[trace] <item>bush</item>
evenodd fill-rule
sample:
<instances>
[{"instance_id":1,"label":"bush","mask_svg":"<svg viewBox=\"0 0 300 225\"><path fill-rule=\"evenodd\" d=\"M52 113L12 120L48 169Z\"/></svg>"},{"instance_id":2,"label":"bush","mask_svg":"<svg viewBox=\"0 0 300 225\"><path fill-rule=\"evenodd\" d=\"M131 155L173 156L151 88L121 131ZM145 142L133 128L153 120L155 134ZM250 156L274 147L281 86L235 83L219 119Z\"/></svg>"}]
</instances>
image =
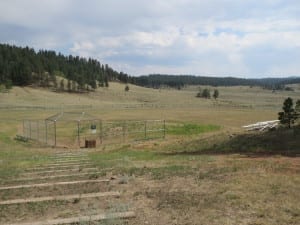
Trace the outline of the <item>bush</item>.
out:
<instances>
[{"instance_id":1,"label":"bush","mask_svg":"<svg viewBox=\"0 0 300 225\"><path fill-rule=\"evenodd\" d=\"M196 96L196 97L209 98L211 97L210 92L210 90L208 89L204 89L203 91L199 91Z\"/></svg>"}]
</instances>

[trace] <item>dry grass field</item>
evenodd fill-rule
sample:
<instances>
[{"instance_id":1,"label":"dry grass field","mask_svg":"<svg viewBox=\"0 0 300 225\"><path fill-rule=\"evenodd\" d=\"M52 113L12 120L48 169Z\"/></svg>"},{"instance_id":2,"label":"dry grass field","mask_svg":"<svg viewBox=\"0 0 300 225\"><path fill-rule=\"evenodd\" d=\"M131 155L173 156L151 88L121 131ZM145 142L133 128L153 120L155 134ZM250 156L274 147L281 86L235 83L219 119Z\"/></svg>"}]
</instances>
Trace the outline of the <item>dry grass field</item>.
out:
<instances>
[{"instance_id":1,"label":"dry grass field","mask_svg":"<svg viewBox=\"0 0 300 225\"><path fill-rule=\"evenodd\" d=\"M276 119L285 98L289 96L296 100L300 98L300 85L294 85L295 92L283 91L274 92L256 87L219 87L220 96L218 100L195 98L199 87L186 87L181 90L167 89L154 90L130 85L129 93L124 91L125 85L110 82L110 88L102 88L88 94L57 93L42 89L16 87L8 93L0 93L0 225L4 224L43 221L47 219L62 219L77 216L90 216L101 213L111 214L117 212L134 211L136 217L125 219L107 218L100 222L79 221L74 224L134 224L173 225L177 224L246 225L298 225L300 220L299 190L300 184L300 135L292 130L281 129L276 131L261 133L247 133L240 126L255 122ZM166 120L167 130L165 139L132 142L109 145L98 145L96 149L66 149L47 147L31 141L27 142L16 141L14 137L22 132L22 119L44 119L61 111L83 111L103 120L142 120L159 119ZM76 198L72 200L57 200L12 204L4 205L4 201L24 198L28 199L51 196L95 193L102 192L117 191L121 194L119 198ZM108 184L91 183L87 184L77 183L56 185L56 182L108 179ZM1 188L19 185L34 185L48 182L54 186L40 187L35 186L1 189ZM90 167L97 172L88 172Z\"/></svg>"}]
</instances>

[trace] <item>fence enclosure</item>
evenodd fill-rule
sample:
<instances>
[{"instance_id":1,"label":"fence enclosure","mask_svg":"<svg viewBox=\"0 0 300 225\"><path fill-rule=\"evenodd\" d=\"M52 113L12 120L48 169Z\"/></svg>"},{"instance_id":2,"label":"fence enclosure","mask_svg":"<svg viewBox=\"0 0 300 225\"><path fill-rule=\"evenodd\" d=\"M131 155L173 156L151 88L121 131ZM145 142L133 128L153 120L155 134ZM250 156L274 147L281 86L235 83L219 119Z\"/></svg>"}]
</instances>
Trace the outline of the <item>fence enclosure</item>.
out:
<instances>
[{"instance_id":1,"label":"fence enclosure","mask_svg":"<svg viewBox=\"0 0 300 225\"><path fill-rule=\"evenodd\" d=\"M95 141L97 145L137 141L149 139L165 138L165 120L126 121L104 121L94 118L87 114L83 113L80 114L76 113L60 113L48 118L44 120L23 120L23 136L26 138L37 141L44 144L56 147L84 147L87 140L88 141Z\"/></svg>"}]
</instances>

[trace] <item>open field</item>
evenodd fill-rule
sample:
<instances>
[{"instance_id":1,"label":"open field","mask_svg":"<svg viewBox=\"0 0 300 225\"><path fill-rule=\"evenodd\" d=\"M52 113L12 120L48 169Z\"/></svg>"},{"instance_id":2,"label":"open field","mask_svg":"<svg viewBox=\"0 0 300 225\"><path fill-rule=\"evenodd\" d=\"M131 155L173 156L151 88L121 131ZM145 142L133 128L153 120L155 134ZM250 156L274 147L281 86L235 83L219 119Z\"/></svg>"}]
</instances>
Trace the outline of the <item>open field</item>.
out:
<instances>
[{"instance_id":1,"label":"open field","mask_svg":"<svg viewBox=\"0 0 300 225\"><path fill-rule=\"evenodd\" d=\"M179 91L170 89L153 90L130 85L130 92L124 92L124 85L111 83L109 89L103 88L89 94L56 93L41 89L23 88L15 88L9 93L0 93L0 187L16 187L8 189L0 188L0 202L25 198L36 200L25 203L0 205L0 224L21 223L37 221L72 218L80 216L86 220L76 224L88 224L85 216L100 215L96 218L106 218L94 224L151 224L155 225L174 224L210 224L214 225L231 224L263 225L284 224L298 225L300 220L299 190L300 184L300 134L287 130L280 130L262 134L246 133L240 126L259 121L276 119L285 98L289 96L295 100L300 98L300 86L294 85L295 92L284 91L275 93L256 87L219 87L220 97L218 101L194 98L199 87L187 87ZM97 146L97 149L68 149L45 147L33 142L21 142L13 140L16 134L22 132L22 119L44 119L61 111L84 111L103 120L140 120L159 119L166 120L167 138L162 139ZM109 214L129 212L133 211L135 217L125 218L107 218ZM99 197L79 198L87 194L94 196L117 191L121 197ZM52 199L47 197L64 195L71 196L72 200ZM98 180L110 181L103 183Z\"/></svg>"}]
</instances>

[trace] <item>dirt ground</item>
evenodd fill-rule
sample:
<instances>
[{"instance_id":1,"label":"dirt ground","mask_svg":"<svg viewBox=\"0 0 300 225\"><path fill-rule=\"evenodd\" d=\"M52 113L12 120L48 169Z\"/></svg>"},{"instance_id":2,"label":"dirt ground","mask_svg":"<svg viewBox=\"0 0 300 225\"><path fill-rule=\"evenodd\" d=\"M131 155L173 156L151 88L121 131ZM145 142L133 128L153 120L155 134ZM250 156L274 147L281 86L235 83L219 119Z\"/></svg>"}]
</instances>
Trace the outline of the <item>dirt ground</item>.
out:
<instances>
[{"instance_id":1,"label":"dirt ground","mask_svg":"<svg viewBox=\"0 0 300 225\"><path fill-rule=\"evenodd\" d=\"M137 217L131 220L129 224L155 224L159 225L172 224L200 225L205 224L279 224L299 224L300 212L298 190L300 182L299 178L300 158L270 158L262 157L253 159L243 158L235 158L235 160L245 161L254 160L261 162L271 161L279 164L288 166L278 169L263 167L250 167L245 171L226 172L215 175L211 177L200 177L200 172L196 171L191 175L187 175L183 177L172 176L162 180L154 180L149 177L141 177L132 179L129 183L122 186L122 190L126 193L128 200L133 206L136 212ZM291 188L287 186L292 183L291 180L295 180L295 185ZM266 179L267 176L271 176L271 180ZM293 197L288 194L292 193ZM287 178L288 175L291 179Z\"/></svg>"}]
</instances>

